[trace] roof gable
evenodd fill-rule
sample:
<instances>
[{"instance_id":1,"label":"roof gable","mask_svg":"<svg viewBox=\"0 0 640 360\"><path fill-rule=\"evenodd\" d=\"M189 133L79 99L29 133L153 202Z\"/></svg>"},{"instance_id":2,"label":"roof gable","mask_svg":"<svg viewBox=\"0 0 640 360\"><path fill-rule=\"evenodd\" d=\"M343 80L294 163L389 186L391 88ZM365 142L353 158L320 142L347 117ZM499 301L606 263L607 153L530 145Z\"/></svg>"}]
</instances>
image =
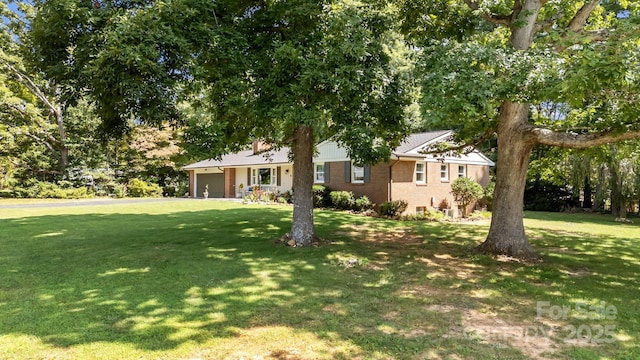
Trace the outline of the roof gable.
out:
<instances>
[{"instance_id":1,"label":"roof gable","mask_svg":"<svg viewBox=\"0 0 640 360\"><path fill-rule=\"evenodd\" d=\"M395 149L394 153L401 154L409 153L418 149L420 149L429 144L445 138L453 134L452 130L443 130L441 131L437 131L418 133L409 135L398 148Z\"/></svg>"}]
</instances>

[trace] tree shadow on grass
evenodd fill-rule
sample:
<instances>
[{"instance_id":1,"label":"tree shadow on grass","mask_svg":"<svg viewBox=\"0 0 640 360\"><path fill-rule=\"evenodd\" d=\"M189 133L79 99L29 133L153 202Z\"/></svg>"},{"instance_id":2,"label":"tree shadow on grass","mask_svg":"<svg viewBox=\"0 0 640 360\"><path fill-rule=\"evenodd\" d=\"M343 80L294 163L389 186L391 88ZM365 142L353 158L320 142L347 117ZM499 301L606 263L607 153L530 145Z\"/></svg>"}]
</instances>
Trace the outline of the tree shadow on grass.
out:
<instances>
[{"instance_id":1,"label":"tree shadow on grass","mask_svg":"<svg viewBox=\"0 0 640 360\"><path fill-rule=\"evenodd\" d=\"M637 356L640 351L634 340L638 337L636 319L640 318L639 305L636 294L640 265L640 249L635 245L635 239L620 238L619 233L608 236L590 235L562 230L527 230L532 241L544 258L541 264L524 264L507 259L496 258L476 253L474 248L486 237L487 226L439 223L400 223L401 234L388 239L375 235L376 229L366 224L358 224L350 228L360 228L360 234L355 231L349 235L376 249L371 262L387 268L394 268L394 274L417 276L419 280L405 278L398 293L413 296L424 294L434 301L426 308L458 315L446 336L456 338L463 342L475 338L473 334L480 334L477 339L500 344L501 336L512 337L508 347L536 359L546 353L570 357L573 352L580 352L583 357L606 356ZM620 315L614 322L609 319L587 322L595 337L600 325L614 325L621 336L612 344L587 342L582 339L574 343L564 342L568 327L586 325L575 308L579 302L595 305L605 304L616 306ZM559 320L538 315L538 302L547 302L554 306L569 306L572 310L568 318ZM592 310L587 316L598 316ZM387 235L393 234L393 230L387 230Z\"/></svg>"},{"instance_id":2,"label":"tree shadow on grass","mask_svg":"<svg viewBox=\"0 0 640 360\"><path fill-rule=\"evenodd\" d=\"M241 326L250 323L249 304L243 304L242 298L247 288L264 286L261 279L251 272L251 264L260 259L268 260L270 256L287 256L285 249L276 249L265 240L276 236L287 225L282 213L242 209L178 213L167 215L105 215L101 214L46 216L4 220L2 226L11 237L4 239L2 265L3 273L1 291L0 323L5 331L34 335L56 346L67 347L76 344L101 341L124 341L149 350L169 349L188 339L179 334L182 326L196 330L200 327L209 326L211 336L228 336L233 334L225 322ZM208 321L205 312L220 313ZM263 300L273 301L269 296L262 296ZM228 308L234 309L234 314L227 314Z\"/></svg>"},{"instance_id":3,"label":"tree shadow on grass","mask_svg":"<svg viewBox=\"0 0 640 360\"><path fill-rule=\"evenodd\" d=\"M171 351L186 343L209 344L212 338L225 339L236 345L243 337L260 336L281 327L312 333L328 347L312 353L298 353L287 342L246 346L269 348L260 353L264 358L433 358L460 356L479 359L500 357L518 359L531 355L510 342L497 348L483 336L470 335L465 328L470 322L491 319L491 314L510 311L526 313L515 324L533 320L536 299L545 300L558 289L546 283L553 277L560 285L573 280L562 270L582 266L584 258L565 258L537 266L500 263L470 251L486 232L486 227L454 224L410 224L318 211L316 221L319 235L332 241L332 245L306 249L291 249L272 242L290 228L290 210L263 207L182 212L156 215L136 214L101 214L42 216L0 220L5 235L0 243L0 326L5 334L30 335L61 349L97 342L126 343L145 351ZM241 358L243 349L203 350L198 356L205 358ZM615 250L588 258L591 267L604 270ZM538 234L552 243L575 241L551 232ZM625 287L637 278L637 266L631 262L623 283ZM564 288L563 300L581 293L579 286ZM616 297L612 283L601 294L608 302ZM362 261L353 266L341 260L354 258ZM632 249L627 256L638 256Z\"/></svg>"}]
</instances>

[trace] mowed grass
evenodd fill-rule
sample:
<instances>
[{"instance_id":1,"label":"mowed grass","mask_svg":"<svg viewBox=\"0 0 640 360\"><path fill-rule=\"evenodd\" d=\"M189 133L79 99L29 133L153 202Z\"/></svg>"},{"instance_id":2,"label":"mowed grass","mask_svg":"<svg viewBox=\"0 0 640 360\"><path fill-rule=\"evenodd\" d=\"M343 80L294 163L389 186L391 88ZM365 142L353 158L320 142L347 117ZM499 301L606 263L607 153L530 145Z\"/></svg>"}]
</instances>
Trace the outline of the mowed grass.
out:
<instances>
[{"instance_id":1,"label":"mowed grass","mask_svg":"<svg viewBox=\"0 0 640 360\"><path fill-rule=\"evenodd\" d=\"M397 222L328 211L316 211L317 234L326 240L320 247L294 249L273 242L290 228L291 206L251 206L218 201L187 200L171 202L67 207L0 209L0 359L509 359L640 359L640 246L640 225L615 223L611 217L591 214L526 213L527 232L544 261L538 264L523 264L507 259L479 255L472 250L485 238L488 224ZM537 313L539 303L568 308L565 317ZM601 316L598 306L615 306L616 316ZM578 310L593 305L586 314Z\"/></svg>"}]
</instances>

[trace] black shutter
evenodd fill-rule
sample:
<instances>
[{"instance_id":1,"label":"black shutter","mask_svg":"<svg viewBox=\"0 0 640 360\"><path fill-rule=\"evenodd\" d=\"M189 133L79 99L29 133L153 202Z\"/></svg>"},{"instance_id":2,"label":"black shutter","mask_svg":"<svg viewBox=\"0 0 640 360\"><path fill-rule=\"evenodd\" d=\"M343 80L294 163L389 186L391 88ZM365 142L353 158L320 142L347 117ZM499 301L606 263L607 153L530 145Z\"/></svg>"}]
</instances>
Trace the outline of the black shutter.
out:
<instances>
[{"instance_id":1,"label":"black shutter","mask_svg":"<svg viewBox=\"0 0 640 360\"><path fill-rule=\"evenodd\" d=\"M281 186L281 166L277 166L276 172L277 182L276 186Z\"/></svg>"},{"instance_id":2,"label":"black shutter","mask_svg":"<svg viewBox=\"0 0 640 360\"><path fill-rule=\"evenodd\" d=\"M345 183L350 183L351 181L351 165L350 161L345 161L344 163L344 167Z\"/></svg>"},{"instance_id":3,"label":"black shutter","mask_svg":"<svg viewBox=\"0 0 640 360\"><path fill-rule=\"evenodd\" d=\"M364 181L365 183L369 183L370 182L371 172L371 166L369 165L364 165Z\"/></svg>"},{"instance_id":4,"label":"black shutter","mask_svg":"<svg viewBox=\"0 0 640 360\"><path fill-rule=\"evenodd\" d=\"M324 183L327 184L330 182L330 164L329 162L325 162L324 165Z\"/></svg>"},{"instance_id":5,"label":"black shutter","mask_svg":"<svg viewBox=\"0 0 640 360\"><path fill-rule=\"evenodd\" d=\"M251 167L247 168L247 187L251 186L251 168L249 168Z\"/></svg>"}]
</instances>

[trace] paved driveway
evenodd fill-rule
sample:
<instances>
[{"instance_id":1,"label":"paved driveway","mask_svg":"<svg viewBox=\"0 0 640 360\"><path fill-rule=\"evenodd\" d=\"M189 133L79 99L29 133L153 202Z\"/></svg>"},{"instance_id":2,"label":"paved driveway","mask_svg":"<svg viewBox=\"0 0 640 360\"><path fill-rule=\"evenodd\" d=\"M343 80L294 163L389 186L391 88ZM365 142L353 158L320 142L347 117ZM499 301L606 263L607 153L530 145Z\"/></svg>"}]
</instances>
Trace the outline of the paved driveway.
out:
<instances>
[{"instance_id":1,"label":"paved driveway","mask_svg":"<svg viewBox=\"0 0 640 360\"><path fill-rule=\"evenodd\" d=\"M3 205L1 200L0 203L0 209L32 208L51 208L60 207L83 206L109 205L120 204L151 203L166 202L189 201L203 201L203 199L181 198L159 198L157 199L100 199L78 200L55 202L51 202L15 204L9 204Z\"/></svg>"}]
</instances>

